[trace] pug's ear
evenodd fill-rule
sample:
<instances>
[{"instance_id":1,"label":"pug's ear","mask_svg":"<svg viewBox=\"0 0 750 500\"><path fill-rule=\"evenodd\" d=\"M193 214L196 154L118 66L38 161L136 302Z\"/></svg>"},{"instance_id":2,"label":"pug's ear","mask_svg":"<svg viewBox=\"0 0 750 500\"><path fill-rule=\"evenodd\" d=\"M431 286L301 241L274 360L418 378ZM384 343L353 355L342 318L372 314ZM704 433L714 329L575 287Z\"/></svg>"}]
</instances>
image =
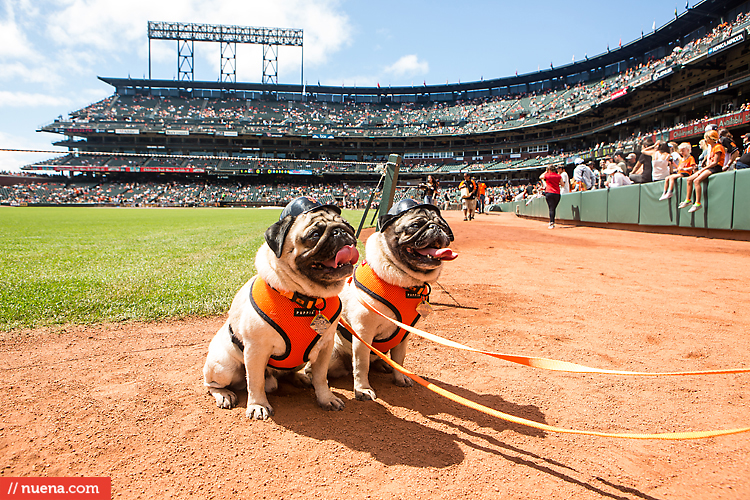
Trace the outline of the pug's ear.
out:
<instances>
[{"instance_id":1,"label":"pug's ear","mask_svg":"<svg viewBox=\"0 0 750 500\"><path fill-rule=\"evenodd\" d=\"M353 234L355 234L355 230L352 225L347 222L349 221L344 220L343 221L346 226L351 232Z\"/></svg>"},{"instance_id":2,"label":"pug's ear","mask_svg":"<svg viewBox=\"0 0 750 500\"><path fill-rule=\"evenodd\" d=\"M273 251L277 258L280 258L282 253L283 244L288 233L295 219L293 216L288 216L283 219L275 223L268 228L265 233L265 239L268 245Z\"/></svg>"},{"instance_id":3,"label":"pug's ear","mask_svg":"<svg viewBox=\"0 0 750 500\"><path fill-rule=\"evenodd\" d=\"M388 214L379 217L377 227L377 231L382 232L384 227L387 222L393 218L393 216Z\"/></svg>"},{"instance_id":4,"label":"pug's ear","mask_svg":"<svg viewBox=\"0 0 750 500\"><path fill-rule=\"evenodd\" d=\"M440 217L442 229L444 230L449 237L450 241L454 241L454 236L450 227L448 223L441 217Z\"/></svg>"}]
</instances>

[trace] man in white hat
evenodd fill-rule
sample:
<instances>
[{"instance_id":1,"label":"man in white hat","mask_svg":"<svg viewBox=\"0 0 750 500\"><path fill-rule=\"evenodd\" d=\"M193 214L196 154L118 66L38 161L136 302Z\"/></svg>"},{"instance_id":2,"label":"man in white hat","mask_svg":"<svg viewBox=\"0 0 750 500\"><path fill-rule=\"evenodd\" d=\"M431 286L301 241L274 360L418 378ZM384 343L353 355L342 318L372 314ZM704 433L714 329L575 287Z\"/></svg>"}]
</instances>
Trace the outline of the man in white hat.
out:
<instances>
[{"instance_id":1,"label":"man in white hat","mask_svg":"<svg viewBox=\"0 0 750 500\"><path fill-rule=\"evenodd\" d=\"M620 166L614 163L610 163L607 168L602 172L607 175L607 181L605 181L605 185L609 188L612 188L629 185L633 183L628 177L624 175Z\"/></svg>"}]
</instances>

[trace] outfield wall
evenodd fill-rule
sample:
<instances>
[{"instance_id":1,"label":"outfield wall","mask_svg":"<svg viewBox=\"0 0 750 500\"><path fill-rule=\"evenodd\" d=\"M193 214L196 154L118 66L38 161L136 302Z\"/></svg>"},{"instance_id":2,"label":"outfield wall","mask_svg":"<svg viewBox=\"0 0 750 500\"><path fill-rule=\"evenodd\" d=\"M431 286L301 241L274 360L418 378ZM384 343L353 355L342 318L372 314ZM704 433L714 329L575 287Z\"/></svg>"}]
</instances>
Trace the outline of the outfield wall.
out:
<instances>
[{"instance_id":1,"label":"outfield wall","mask_svg":"<svg viewBox=\"0 0 750 500\"><path fill-rule=\"evenodd\" d=\"M556 220L579 221L583 222L633 224L647 226L670 226L684 228L696 228L750 231L750 169L724 172L710 176L707 182L703 184L703 208L690 214L687 207L681 210L676 207L684 198L686 183L685 178L677 179L674 196L670 200L658 201L664 189L664 181L562 195L556 214ZM548 207L544 198L534 198L527 204L525 200L494 205L490 211L514 212L521 216L548 218Z\"/></svg>"}]
</instances>

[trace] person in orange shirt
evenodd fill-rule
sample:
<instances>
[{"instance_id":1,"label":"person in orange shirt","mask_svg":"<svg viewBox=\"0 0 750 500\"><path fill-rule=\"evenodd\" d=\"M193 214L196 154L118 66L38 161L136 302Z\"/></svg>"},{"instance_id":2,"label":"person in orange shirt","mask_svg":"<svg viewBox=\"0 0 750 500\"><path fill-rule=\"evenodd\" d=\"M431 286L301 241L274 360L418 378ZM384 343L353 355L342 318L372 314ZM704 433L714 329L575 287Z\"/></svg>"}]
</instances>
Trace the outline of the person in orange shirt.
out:
<instances>
[{"instance_id":1,"label":"person in orange shirt","mask_svg":"<svg viewBox=\"0 0 750 500\"><path fill-rule=\"evenodd\" d=\"M681 158L677 168L677 172L670 175L665 179L663 195L659 199L659 201L667 200L673 196L674 181L678 178L683 177L688 177L694 173L696 166L695 160L691 154L692 146L686 142L679 145L677 149ZM704 143L704 140L701 140L701 147Z\"/></svg>"},{"instance_id":2,"label":"person in orange shirt","mask_svg":"<svg viewBox=\"0 0 750 500\"><path fill-rule=\"evenodd\" d=\"M478 205L477 209L478 213L484 213L485 209L485 205L486 199L485 195L487 186L484 182L480 181L478 183Z\"/></svg>"},{"instance_id":3,"label":"person in orange shirt","mask_svg":"<svg viewBox=\"0 0 750 500\"><path fill-rule=\"evenodd\" d=\"M719 142L719 133L715 130L710 130L704 134L704 139L710 152L708 158L706 167L691 175L687 178L686 199L677 206L681 209L690 206L688 212L692 213L702 208L701 200L702 192L702 188L701 183L706 180L711 175L723 171L723 168L726 151L724 147ZM695 203L692 202L691 197L694 186L696 197Z\"/></svg>"}]
</instances>

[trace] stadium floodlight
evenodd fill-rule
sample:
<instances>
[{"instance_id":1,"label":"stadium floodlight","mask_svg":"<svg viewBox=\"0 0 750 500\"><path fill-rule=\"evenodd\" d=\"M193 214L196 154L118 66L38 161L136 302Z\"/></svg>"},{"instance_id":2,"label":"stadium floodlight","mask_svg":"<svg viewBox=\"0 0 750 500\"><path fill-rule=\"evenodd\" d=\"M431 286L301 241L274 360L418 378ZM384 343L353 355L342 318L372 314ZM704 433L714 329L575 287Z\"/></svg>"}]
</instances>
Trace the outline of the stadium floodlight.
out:
<instances>
[{"instance_id":1,"label":"stadium floodlight","mask_svg":"<svg viewBox=\"0 0 750 500\"><path fill-rule=\"evenodd\" d=\"M148 21L149 57L149 79L151 79L151 40L178 40L178 64L179 80L194 81L194 60L193 45L195 41L221 43L221 72L220 81L236 81L236 43L263 44L263 72L262 83L278 83L278 46L299 46L303 51L303 29L295 29L217 25L171 22L160 22ZM302 68L301 82L305 76Z\"/></svg>"}]
</instances>

